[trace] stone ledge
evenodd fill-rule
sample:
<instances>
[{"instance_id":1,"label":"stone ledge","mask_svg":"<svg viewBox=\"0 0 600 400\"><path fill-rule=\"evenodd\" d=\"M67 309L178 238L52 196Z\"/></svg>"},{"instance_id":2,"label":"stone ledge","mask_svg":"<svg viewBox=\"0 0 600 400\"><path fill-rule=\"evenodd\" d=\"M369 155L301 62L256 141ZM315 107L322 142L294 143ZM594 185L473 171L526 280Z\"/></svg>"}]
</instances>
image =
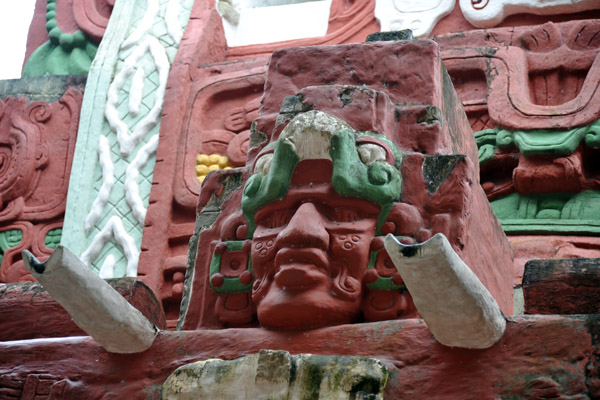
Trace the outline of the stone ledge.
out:
<instances>
[{"instance_id":1,"label":"stone ledge","mask_svg":"<svg viewBox=\"0 0 600 400\"><path fill-rule=\"evenodd\" d=\"M0 332L0 340L17 340L85 335L83 331L72 321L70 316L61 305L57 303L43 287L37 282L27 282L29 283L0 284L0 319L3 323ZM107 282L131 304L140 311L159 328L165 328L165 317L160 303L150 288L142 282L134 278L107 279Z\"/></svg>"},{"instance_id":2,"label":"stone ledge","mask_svg":"<svg viewBox=\"0 0 600 400\"><path fill-rule=\"evenodd\" d=\"M597 375L600 364L600 315L561 316L557 315L534 315L509 318L505 335L497 344L486 350L453 349L436 343L422 320L414 319L338 326L303 332L276 332L257 328L239 329L162 332L148 351L139 354L121 355L107 353L89 337L78 337L6 342L0 342L0 390L10 382L24 382L29 375L52 372L52 376L71 382L69 395L81 398L101 398L109 393L120 398L160 398L160 386L175 369L191 362L213 358L234 359L266 349L285 350L292 354L307 353L322 355L347 355L373 357L381 360L391 373L383 398L398 399L408 396L412 399L488 399L495 398L532 399L542 386L562 396L600 396L600 380Z\"/></svg>"}]
</instances>

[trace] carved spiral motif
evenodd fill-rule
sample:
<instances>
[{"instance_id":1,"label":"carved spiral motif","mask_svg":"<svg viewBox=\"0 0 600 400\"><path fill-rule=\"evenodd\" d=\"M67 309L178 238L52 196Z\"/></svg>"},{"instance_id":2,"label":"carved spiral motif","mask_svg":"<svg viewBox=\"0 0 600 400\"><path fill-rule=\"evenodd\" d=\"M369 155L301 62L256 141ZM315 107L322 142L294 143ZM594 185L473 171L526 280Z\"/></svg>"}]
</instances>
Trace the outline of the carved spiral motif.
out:
<instances>
[{"instance_id":1,"label":"carved spiral motif","mask_svg":"<svg viewBox=\"0 0 600 400\"><path fill-rule=\"evenodd\" d=\"M336 271L332 284L331 289L334 292L341 298L347 300L353 300L360 291L361 286L361 282L355 278L347 274L347 271L342 270L340 271Z\"/></svg>"},{"instance_id":2,"label":"carved spiral motif","mask_svg":"<svg viewBox=\"0 0 600 400\"><path fill-rule=\"evenodd\" d=\"M585 138L585 142L587 146L592 147L598 147L600 144L600 121L596 121L596 122L590 125L586 133Z\"/></svg>"},{"instance_id":3,"label":"carved spiral motif","mask_svg":"<svg viewBox=\"0 0 600 400\"><path fill-rule=\"evenodd\" d=\"M114 0L73 0L73 16L79 28L96 42L100 42L107 26L112 9L114 5Z\"/></svg>"},{"instance_id":4,"label":"carved spiral motif","mask_svg":"<svg viewBox=\"0 0 600 400\"><path fill-rule=\"evenodd\" d=\"M489 1L490 0L471 0L471 4L474 9L479 10L483 9L484 8L488 5Z\"/></svg>"},{"instance_id":5,"label":"carved spiral motif","mask_svg":"<svg viewBox=\"0 0 600 400\"><path fill-rule=\"evenodd\" d=\"M368 178L370 183L374 185L381 186L387 184L391 181L393 175L392 168L389 164L381 163L371 165L368 169Z\"/></svg>"},{"instance_id":6,"label":"carved spiral motif","mask_svg":"<svg viewBox=\"0 0 600 400\"><path fill-rule=\"evenodd\" d=\"M254 173L256 174L267 175L270 169L271 163L273 159L273 153L267 153L259 158L256 162L254 168Z\"/></svg>"},{"instance_id":7,"label":"carved spiral motif","mask_svg":"<svg viewBox=\"0 0 600 400\"><path fill-rule=\"evenodd\" d=\"M37 102L32 102L27 108L26 113L31 121L35 122L40 123L46 122L52 115L52 110L47 103L41 101Z\"/></svg>"}]
</instances>

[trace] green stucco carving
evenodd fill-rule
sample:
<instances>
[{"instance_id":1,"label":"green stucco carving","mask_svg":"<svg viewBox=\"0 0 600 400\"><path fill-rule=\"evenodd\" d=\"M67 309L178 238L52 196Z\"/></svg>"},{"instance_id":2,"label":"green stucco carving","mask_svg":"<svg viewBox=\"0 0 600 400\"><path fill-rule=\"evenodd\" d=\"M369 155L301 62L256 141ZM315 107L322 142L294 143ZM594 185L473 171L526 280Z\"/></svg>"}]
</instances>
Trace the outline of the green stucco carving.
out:
<instances>
[{"instance_id":1,"label":"green stucco carving","mask_svg":"<svg viewBox=\"0 0 600 400\"><path fill-rule=\"evenodd\" d=\"M229 241L224 243L225 248L223 252L215 251L211 260L210 269L210 275L211 279L216 274L221 274L221 268L223 253L228 252L243 252L243 245L244 241ZM213 284L212 279L210 282L211 286L216 292L223 293L227 293L248 292L252 290L252 284L245 284L240 281L240 278L225 277L222 284L219 287ZM252 274L251 258L247 256L248 262L246 266L247 271Z\"/></svg>"},{"instance_id":2,"label":"green stucco carving","mask_svg":"<svg viewBox=\"0 0 600 400\"><path fill-rule=\"evenodd\" d=\"M600 191L589 190L581 193L557 193L526 195L514 193L492 201L491 204L505 231L509 233L542 233L547 232L600 234ZM524 157L539 155L567 156L572 154L582 142L589 147L595 148L600 147L600 119L592 124L567 130L522 130L512 131L500 128L483 130L474 133L479 150L479 163L483 164L491 160L499 148L516 146Z\"/></svg>"},{"instance_id":3,"label":"green stucco carving","mask_svg":"<svg viewBox=\"0 0 600 400\"><path fill-rule=\"evenodd\" d=\"M541 194L525 196L515 193L490 202L505 231L510 233L515 232L591 233L600 234L600 191L589 190L584 192L575 194L564 193Z\"/></svg>"},{"instance_id":4,"label":"green stucco carving","mask_svg":"<svg viewBox=\"0 0 600 400\"><path fill-rule=\"evenodd\" d=\"M549 129L523 130L512 131L500 128L483 130L474 133L479 150L479 161L481 165L492 159L498 148L503 148L515 145L519 150L521 154L527 157L542 154L562 156L571 155L583 140L588 147L600 147L600 120L586 126L574 128L569 130L553 130Z\"/></svg>"},{"instance_id":5,"label":"green stucco carving","mask_svg":"<svg viewBox=\"0 0 600 400\"><path fill-rule=\"evenodd\" d=\"M62 31L58 26L56 15L56 0L47 0L46 15L46 27L49 37L49 41L45 43L33 52L24 67L22 76L59 75L83 75L88 73L91 63L95 56L97 51L98 45L91 40L83 31L79 30L73 33L67 33Z\"/></svg>"},{"instance_id":6,"label":"green stucco carving","mask_svg":"<svg viewBox=\"0 0 600 400\"><path fill-rule=\"evenodd\" d=\"M399 201L401 193L401 176L397 168L383 162L377 162L367 166L362 162L356 149L358 136L371 136L364 133L359 134L345 128L331 136L331 143L329 151L333 166L332 184L337 193L343 196L363 198L380 205L381 209L378 219L377 233L380 234L381 226L389 214L394 202ZM269 170L265 175L257 173L250 177L244 189L242 200L242 209L249 224L248 238L252 238L254 231L254 213L262 206L273 201L284 197L289 187L294 169L299 161L299 157L294 151L293 147L288 141L280 139L274 145L275 149ZM375 134L370 134L385 142L394 150L397 164L401 159L400 154L392 143Z\"/></svg>"},{"instance_id":7,"label":"green stucco carving","mask_svg":"<svg viewBox=\"0 0 600 400\"><path fill-rule=\"evenodd\" d=\"M22 239L23 235L22 230L18 229L5 230L7 231L0 232L0 265L4 254L8 249L18 246Z\"/></svg>"},{"instance_id":8,"label":"green stucco carving","mask_svg":"<svg viewBox=\"0 0 600 400\"><path fill-rule=\"evenodd\" d=\"M242 210L249 224L249 229L248 238L252 238L255 229L254 214L260 207L268 203L281 198L285 195L289 187L294 169L299 160L290 143L281 140L275 143L275 149L269 172L265 175L257 173L250 177L244 188L242 200Z\"/></svg>"},{"instance_id":9,"label":"green stucco carving","mask_svg":"<svg viewBox=\"0 0 600 400\"><path fill-rule=\"evenodd\" d=\"M62 229L60 228L56 228L58 229L53 229L49 231L45 237L44 242L45 242L45 246L50 249L56 249L60 242L61 237L62 233Z\"/></svg>"}]
</instances>

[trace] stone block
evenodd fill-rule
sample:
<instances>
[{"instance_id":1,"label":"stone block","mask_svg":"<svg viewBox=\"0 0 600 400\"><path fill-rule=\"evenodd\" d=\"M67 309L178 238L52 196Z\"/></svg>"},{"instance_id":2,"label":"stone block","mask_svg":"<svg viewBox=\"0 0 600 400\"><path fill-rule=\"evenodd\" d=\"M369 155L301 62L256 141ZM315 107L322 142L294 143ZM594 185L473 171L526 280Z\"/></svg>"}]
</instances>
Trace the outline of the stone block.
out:
<instances>
[{"instance_id":1,"label":"stone block","mask_svg":"<svg viewBox=\"0 0 600 400\"><path fill-rule=\"evenodd\" d=\"M63 307L58 304L38 282L7 284L0 284L0 317L3 322L3 328L0 334L0 341L19 340L42 338L49 338L86 335L81 329L77 327ZM140 281L133 278L108 279L107 282L132 305L141 312L160 329L165 328L165 317L160 304L151 289Z\"/></svg>"},{"instance_id":2,"label":"stone block","mask_svg":"<svg viewBox=\"0 0 600 400\"><path fill-rule=\"evenodd\" d=\"M523 278L523 291L525 302L525 313L530 314L596 314L600 313L600 259L596 258L576 258L572 259L550 259L531 260L525 264L525 272Z\"/></svg>"},{"instance_id":3,"label":"stone block","mask_svg":"<svg viewBox=\"0 0 600 400\"><path fill-rule=\"evenodd\" d=\"M465 139L469 126L442 62L439 47L432 40L416 41L374 42L325 47L288 48L274 52L270 64L260 115L255 129L275 139L283 126L275 121L285 97L299 95L305 107L325 110L348 122L355 129L373 130L385 135L401 148L417 152L449 154L456 153L466 154L474 161L477 157L476 145L469 139ZM364 125L367 121L374 121L386 127L361 126L354 123L359 117ZM354 116L359 108L362 115ZM327 86L327 90L320 88L313 87Z\"/></svg>"},{"instance_id":4,"label":"stone block","mask_svg":"<svg viewBox=\"0 0 600 400\"><path fill-rule=\"evenodd\" d=\"M240 399L258 399L262 398L285 399L297 399L314 398L338 400L361 399L381 400L388 377L388 371L379 360L362 357L323 356L308 354L291 355L286 351L261 350L258 354L254 354L234 360L211 359L188 364L178 368L163 384L162 399L212 398L225 400L233 398Z\"/></svg>"}]
</instances>

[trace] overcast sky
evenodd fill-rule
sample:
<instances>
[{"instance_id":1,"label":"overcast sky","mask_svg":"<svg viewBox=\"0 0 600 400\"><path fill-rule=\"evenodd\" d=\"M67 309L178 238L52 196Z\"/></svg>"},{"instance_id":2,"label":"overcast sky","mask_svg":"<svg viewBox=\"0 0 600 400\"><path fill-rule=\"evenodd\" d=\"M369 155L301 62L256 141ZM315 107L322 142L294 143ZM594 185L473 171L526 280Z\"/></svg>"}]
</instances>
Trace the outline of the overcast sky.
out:
<instances>
[{"instance_id":1,"label":"overcast sky","mask_svg":"<svg viewBox=\"0 0 600 400\"><path fill-rule=\"evenodd\" d=\"M0 0L0 72L0 79L13 79L20 78L22 65L24 56L28 29L32 19L35 0Z\"/></svg>"}]
</instances>

